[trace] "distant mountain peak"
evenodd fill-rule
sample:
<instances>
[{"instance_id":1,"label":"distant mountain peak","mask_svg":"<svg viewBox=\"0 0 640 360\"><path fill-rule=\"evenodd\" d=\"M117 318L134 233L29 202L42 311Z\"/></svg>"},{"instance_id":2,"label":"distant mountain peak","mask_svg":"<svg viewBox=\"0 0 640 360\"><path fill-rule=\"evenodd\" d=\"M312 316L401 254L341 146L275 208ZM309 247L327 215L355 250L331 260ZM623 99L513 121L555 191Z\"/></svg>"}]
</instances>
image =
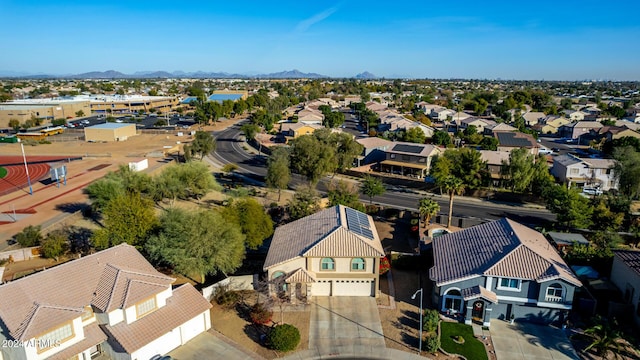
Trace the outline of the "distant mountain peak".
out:
<instances>
[{"instance_id":1,"label":"distant mountain peak","mask_svg":"<svg viewBox=\"0 0 640 360\"><path fill-rule=\"evenodd\" d=\"M356 79L376 79L377 77L377 76L367 71L363 71L365 72L360 73L355 76Z\"/></svg>"}]
</instances>

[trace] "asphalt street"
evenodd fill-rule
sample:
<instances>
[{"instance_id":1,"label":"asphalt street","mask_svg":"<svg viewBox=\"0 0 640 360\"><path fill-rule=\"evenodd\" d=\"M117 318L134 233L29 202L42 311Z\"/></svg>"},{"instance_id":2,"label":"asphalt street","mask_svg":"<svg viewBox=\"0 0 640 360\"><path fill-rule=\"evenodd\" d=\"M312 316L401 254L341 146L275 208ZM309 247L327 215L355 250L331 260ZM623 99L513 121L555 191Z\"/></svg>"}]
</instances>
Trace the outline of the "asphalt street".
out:
<instances>
[{"instance_id":1,"label":"asphalt street","mask_svg":"<svg viewBox=\"0 0 640 360\"><path fill-rule=\"evenodd\" d=\"M524 224L531 225L543 225L555 220L555 216L545 209L536 208L500 203L473 198L456 196L454 199L453 216L492 220L507 217ZM266 171L266 155L252 154L242 148L247 146L244 140L244 136L240 130L242 122L214 134L218 144L216 150L212 155L214 160L222 164L233 163L237 164L239 168L237 172L259 181L263 181ZM417 191L403 187L402 191L388 190L382 195L373 198L373 203L381 205L401 209L416 210L419 199L430 196L440 204L442 214L448 214L448 196ZM290 185L293 188L305 182L300 176L294 176ZM327 177L319 183L318 188L319 192L326 192L326 188L329 178ZM364 203L370 200L366 197L362 197Z\"/></svg>"}]
</instances>

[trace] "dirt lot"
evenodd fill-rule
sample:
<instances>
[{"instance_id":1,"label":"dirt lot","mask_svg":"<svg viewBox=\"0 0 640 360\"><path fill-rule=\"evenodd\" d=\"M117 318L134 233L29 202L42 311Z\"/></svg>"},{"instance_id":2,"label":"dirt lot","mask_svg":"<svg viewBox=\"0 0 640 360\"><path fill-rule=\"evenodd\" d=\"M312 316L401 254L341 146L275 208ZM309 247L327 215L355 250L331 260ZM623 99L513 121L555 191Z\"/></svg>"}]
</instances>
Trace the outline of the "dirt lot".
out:
<instances>
[{"instance_id":1,"label":"dirt lot","mask_svg":"<svg viewBox=\"0 0 640 360\"><path fill-rule=\"evenodd\" d=\"M260 335L266 332L271 324L264 326L256 325L252 324L246 313L240 305L233 309L227 309L218 305L214 300L211 312L212 327L219 332L236 342L243 348L249 351L254 352L267 359L272 359L284 356L260 344ZM303 311L283 311L282 316L284 323L293 325L299 329L301 337L301 341L296 351L304 350L308 349L309 335L310 311L308 307ZM256 300L256 292L251 292L243 299L248 307L252 306ZM279 323L281 320L281 314L277 306L274 310L273 320Z\"/></svg>"},{"instance_id":2,"label":"dirt lot","mask_svg":"<svg viewBox=\"0 0 640 360\"><path fill-rule=\"evenodd\" d=\"M46 182L33 182L33 196L24 191L18 191L0 197L0 213L12 214L14 210L28 210L16 222L0 225L0 251L6 247L4 240L9 239L28 225L40 225L44 228L59 221L78 209L78 205L86 203L88 199L82 190L90 183L104 176L107 172L117 170L119 165L126 164L136 158L144 157L152 153L162 153L168 151L178 151L185 141L191 141L190 136L177 136L170 134L142 134L130 138L125 142L91 143L81 141L59 142L25 147L26 156L45 155L82 156L83 160L73 161L66 164L68 169L67 185L58 187ZM160 170L167 162L162 158L148 157L149 163L148 173L152 174ZM21 155L20 144L0 144L0 153L8 155ZM219 122L212 126L207 126L202 130L211 131L221 130L240 120L239 118Z\"/></svg>"}]
</instances>

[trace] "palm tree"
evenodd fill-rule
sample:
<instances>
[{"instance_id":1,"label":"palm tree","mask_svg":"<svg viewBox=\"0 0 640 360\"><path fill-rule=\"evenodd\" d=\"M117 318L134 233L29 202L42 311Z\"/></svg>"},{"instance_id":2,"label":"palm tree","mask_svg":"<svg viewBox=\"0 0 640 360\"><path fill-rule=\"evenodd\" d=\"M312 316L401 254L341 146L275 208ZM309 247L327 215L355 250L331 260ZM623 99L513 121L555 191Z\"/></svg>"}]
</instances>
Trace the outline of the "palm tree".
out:
<instances>
[{"instance_id":1,"label":"palm tree","mask_svg":"<svg viewBox=\"0 0 640 360\"><path fill-rule=\"evenodd\" d=\"M440 185L449 195L449 208L447 228L450 228L452 215L452 210L454 195L460 195L464 192L465 186L462 180L454 176L450 175L443 179Z\"/></svg>"},{"instance_id":2,"label":"palm tree","mask_svg":"<svg viewBox=\"0 0 640 360\"><path fill-rule=\"evenodd\" d=\"M422 219L423 219L427 226L429 225L431 217L437 215L440 210L440 207L438 203L432 199L428 198L424 198L419 200L419 212Z\"/></svg>"},{"instance_id":3,"label":"palm tree","mask_svg":"<svg viewBox=\"0 0 640 360\"><path fill-rule=\"evenodd\" d=\"M636 351L633 348L627 341L622 338L620 332L612 328L604 321L585 330L584 333L589 336L592 340L591 344L584 349L585 352L594 349L597 355L602 358L608 358L609 353L613 354L616 359L624 357L620 355L624 352L628 352L632 354L637 355Z\"/></svg>"}]
</instances>

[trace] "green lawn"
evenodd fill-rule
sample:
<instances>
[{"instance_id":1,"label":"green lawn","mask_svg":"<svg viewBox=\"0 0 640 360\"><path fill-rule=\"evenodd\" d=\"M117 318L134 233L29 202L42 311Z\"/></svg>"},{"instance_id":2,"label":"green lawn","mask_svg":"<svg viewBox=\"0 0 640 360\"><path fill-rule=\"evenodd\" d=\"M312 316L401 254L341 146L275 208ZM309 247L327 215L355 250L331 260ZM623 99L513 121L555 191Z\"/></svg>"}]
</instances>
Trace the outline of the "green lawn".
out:
<instances>
[{"instance_id":1,"label":"green lawn","mask_svg":"<svg viewBox=\"0 0 640 360\"><path fill-rule=\"evenodd\" d=\"M473 336L473 331L471 326L459 323L445 322L441 322L441 347L448 353L461 355L465 357L469 360L484 360L488 359L483 343L481 342ZM453 341L453 337L458 335L461 335L465 340L464 344L459 344Z\"/></svg>"},{"instance_id":2,"label":"green lawn","mask_svg":"<svg viewBox=\"0 0 640 360\"><path fill-rule=\"evenodd\" d=\"M5 168L0 166L0 179L5 177L6 176L8 172Z\"/></svg>"}]
</instances>

